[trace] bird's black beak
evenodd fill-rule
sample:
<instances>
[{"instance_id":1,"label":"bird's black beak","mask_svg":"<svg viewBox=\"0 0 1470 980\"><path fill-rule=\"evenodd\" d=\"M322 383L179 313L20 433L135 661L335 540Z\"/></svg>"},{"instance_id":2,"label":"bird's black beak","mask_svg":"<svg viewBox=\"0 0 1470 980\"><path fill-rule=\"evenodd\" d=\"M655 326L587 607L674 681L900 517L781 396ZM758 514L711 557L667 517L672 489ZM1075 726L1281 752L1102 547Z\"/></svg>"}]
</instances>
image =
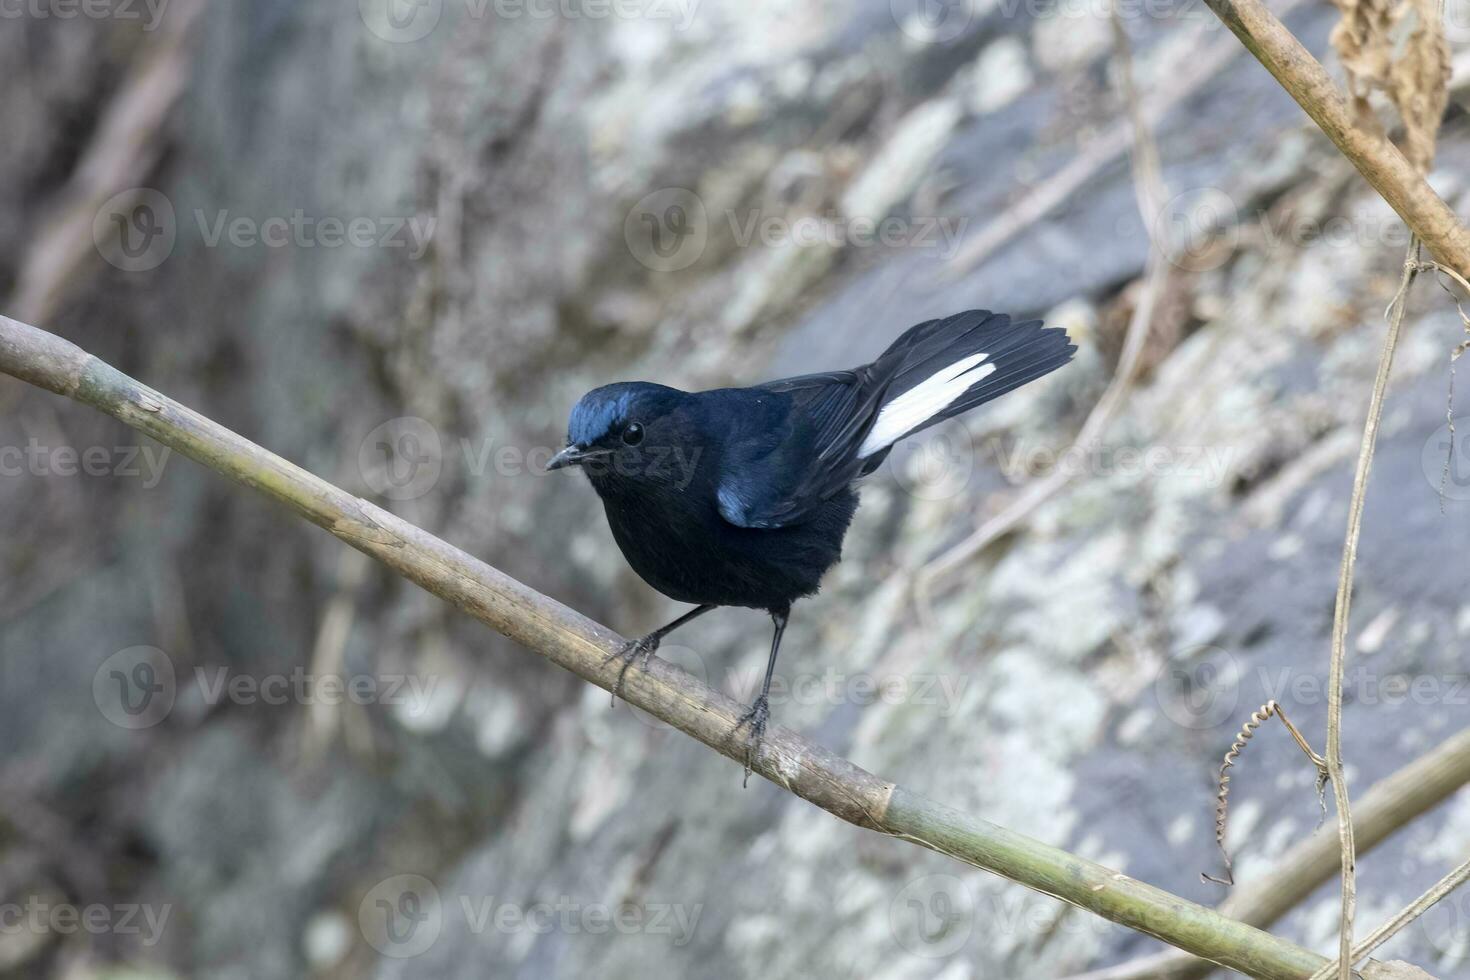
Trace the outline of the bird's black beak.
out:
<instances>
[{"instance_id":1,"label":"bird's black beak","mask_svg":"<svg viewBox=\"0 0 1470 980\"><path fill-rule=\"evenodd\" d=\"M547 472L578 464L587 459L599 457L607 454L608 450L590 450L574 444L566 447L554 455L546 466Z\"/></svg>"}]
</instances>

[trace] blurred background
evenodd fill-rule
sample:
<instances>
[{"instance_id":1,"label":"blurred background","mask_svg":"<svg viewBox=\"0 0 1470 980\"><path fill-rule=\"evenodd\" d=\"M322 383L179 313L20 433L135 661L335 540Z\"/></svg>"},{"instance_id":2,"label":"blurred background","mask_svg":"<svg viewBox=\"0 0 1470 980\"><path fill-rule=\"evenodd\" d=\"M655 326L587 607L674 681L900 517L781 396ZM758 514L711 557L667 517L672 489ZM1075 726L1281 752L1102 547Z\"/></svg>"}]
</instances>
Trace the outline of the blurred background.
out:
<instances>
[{"instance_id":1,"label":"blurred background","mask_svg":"<svg viewBox=\"0 0 1470 980\"><path fill-rule=\"evenodd\" d=\"M706 388L862 363L916 321L979 306L1065 325L1081 349L1073 365L899 451L868 483L844 556L821 596L797 606L778 669L774 717L890 780L1210 905L1224 899L1212 812L1218 762L1248 715L1270 697L1322 748L1328 642L1352 469L1383 327L1408 239L1398 220L1199 0L1121 4L1140 111L1159 147L1164 191L1141 217L1117 44L1102 0L0 0L0 290L5 314L62 334L133 376L630 636L678 614L624 565L585 479L541 469L581 392L617 379ZM0 377L0 977L709 977L1053 978L1125 962L1160 945L940 856L852 828L759 780L742 790L739 767L493 634L277 507L83 407ZM1352 790L1360 793L1470 724L1468 410L1447 407L1451 350L1466 337L1451 297L1424 278L1412 294L1368 500L1350 639L1344 748ZM1259 879L1321 820L1310 768L1274 721L1257 735L1235 775L1230 837L1239 882ZM1470 847L1470 794L1456 794L1359 859L1360 931L1365 932L1460 862ZM756 693L770 636L761 614L726 609L680 631L660 654L742 701ZM1154 235L1170 240L1134 385L1100 440L1072 444L1117 369ZM1470 900L1453 897L1384 948L1443 977L1470 977ZM1071 480L1005 535L934 582L927 608L913 602L914 575L1041 480L1061 471ZM1470 208L1469 62L1458 58L1433 184L1463 216ZM1337 948L1335 882L1284 916L1275 930L1322 952ZM1320 0L1278 0L1272 6L1319 56L1338 11ZM1453 54L1470 56L1470 7L1445 11Z\"/></svg>"}]
</instances>

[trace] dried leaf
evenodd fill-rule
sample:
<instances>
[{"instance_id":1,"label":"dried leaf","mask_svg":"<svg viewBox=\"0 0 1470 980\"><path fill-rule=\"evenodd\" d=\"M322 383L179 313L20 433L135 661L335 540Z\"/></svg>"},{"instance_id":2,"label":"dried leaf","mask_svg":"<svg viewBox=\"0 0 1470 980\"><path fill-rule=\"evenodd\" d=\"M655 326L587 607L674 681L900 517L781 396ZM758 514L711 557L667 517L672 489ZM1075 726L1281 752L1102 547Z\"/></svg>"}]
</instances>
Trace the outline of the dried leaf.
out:
<instances>
[{"instance_id":1,"label":"dried leaf","mask_svg":"<svg viewBox=\"0 0 1470 980\"><path fill-rule=\"evenodd\" d=\"M1343 14L1330 37L1346 71L1351 101L1361 127L1382 134L1384 129L1369 100L1374 91L1383 93L1396 110L1406 131L1400 148L1415 167L1426 173L1433 161L1437 133L1447 103L1450 59L1437 0L1333 0Z\"/></svg>"}]
</instances>

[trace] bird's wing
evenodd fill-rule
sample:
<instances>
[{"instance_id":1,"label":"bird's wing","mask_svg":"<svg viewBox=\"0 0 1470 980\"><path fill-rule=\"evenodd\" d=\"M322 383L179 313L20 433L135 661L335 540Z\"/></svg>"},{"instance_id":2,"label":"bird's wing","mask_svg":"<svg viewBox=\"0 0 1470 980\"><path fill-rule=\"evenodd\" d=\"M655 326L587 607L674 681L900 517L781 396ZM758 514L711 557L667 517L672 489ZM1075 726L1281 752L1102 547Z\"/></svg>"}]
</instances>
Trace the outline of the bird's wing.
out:
<instances>
[{"instance_id":1,"label":"bird's wing","mask_svg":"<svg viewBox=\"0 0 1470 980\"><path fill-rule=\"evenodd\" d=\"M717 496L720 513L731 524L753 528L773 528L800 523L853 481L876 470L896 441L983 403L1065 364L1075 350L1062 329L1043 329L1039 320L1013 324L1009 316L977 310L919 324L907 331L874 362L856 369L790 378L745 390L758 399L765 392L783 408L775 426L768 411L753 412L753 421L727 443Z\"/></svg>"}]
</instances>

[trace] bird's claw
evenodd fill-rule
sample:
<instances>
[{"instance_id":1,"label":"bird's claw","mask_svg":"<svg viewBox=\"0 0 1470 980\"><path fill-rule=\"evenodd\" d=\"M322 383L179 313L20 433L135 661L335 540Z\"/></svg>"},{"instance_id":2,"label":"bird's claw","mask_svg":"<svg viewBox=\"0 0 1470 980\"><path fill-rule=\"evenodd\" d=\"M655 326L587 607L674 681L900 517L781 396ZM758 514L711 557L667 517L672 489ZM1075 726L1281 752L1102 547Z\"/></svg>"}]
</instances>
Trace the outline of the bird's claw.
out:
<instances>
[{"instance_id":1,"label":"bird's claw","mask_svg":"<svg viewBox=\"0 0 1470 980\"><path fill-rule=\"evenodd\" d=\"M608 655L603 662L606 663L614 659L621 659L623 663L611 695L611 703L615 705L618 697L622 694L625 676L629 668L637 661L641 669L646 669L650 659L659 646L661 637L656 634L652 634L627 642L620 650Z\"/></svg>"},{"instance_id":2,"label":"bird's claw","mask_svg":"<svg viewBox=\"0 0 1470 980\"><path fill-rule=\"evenodd\" d=\"M769 716L768 696L761 695L741 717L732 730L732 734L749 725L750 735L747 741L743 786L748 786L748 780L752 770L752 762L761 745Z\"/></svg>"}]
</instances>

